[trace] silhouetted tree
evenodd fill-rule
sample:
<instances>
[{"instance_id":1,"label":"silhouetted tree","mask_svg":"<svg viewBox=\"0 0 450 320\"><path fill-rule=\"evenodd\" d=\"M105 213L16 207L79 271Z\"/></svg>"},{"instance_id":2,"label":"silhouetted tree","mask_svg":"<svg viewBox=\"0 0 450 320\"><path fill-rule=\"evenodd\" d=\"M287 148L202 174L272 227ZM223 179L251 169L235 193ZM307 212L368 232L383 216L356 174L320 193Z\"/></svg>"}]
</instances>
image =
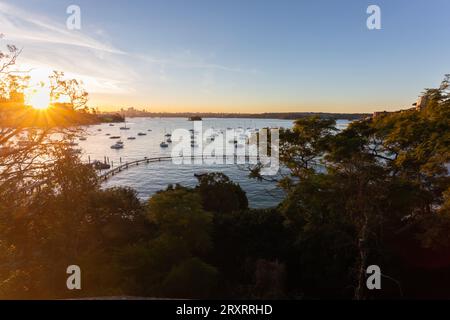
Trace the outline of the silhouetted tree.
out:
<instances>
[{"instance_id":1,"label":"silhouetted tree","mask_svg":"<svg viewBox=\"0 0 450 320\"><path fill-rule=\"evenodd\" d=\"M221 213L227 213L239 210L244 210L248 208L248 200L245 193L239 185L233 182L225 175L221 173L209 173L207 174L197 175L198 182L197 190L201 196L203 208L207 211Z\"/></svg>"}]
</instances>

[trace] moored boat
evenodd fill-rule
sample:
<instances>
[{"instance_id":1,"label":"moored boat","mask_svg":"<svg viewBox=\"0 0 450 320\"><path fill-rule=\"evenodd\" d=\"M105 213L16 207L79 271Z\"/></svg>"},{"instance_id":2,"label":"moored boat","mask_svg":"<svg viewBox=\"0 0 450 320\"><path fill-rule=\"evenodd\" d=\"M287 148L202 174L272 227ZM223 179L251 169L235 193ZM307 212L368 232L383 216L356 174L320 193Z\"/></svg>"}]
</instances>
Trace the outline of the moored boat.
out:
<instances>
[{"instance_id":1,"label":"moored boat","mask_svg":"<svg viewBox=\"0 0 450 320\"><path fill-rule=\"evenodd\" d=\"M119 143L117 143L113 145L112 144L111 149L117 149L115 150L123 149L124 147L124 145Z\"/></svg>"}]
</instances>

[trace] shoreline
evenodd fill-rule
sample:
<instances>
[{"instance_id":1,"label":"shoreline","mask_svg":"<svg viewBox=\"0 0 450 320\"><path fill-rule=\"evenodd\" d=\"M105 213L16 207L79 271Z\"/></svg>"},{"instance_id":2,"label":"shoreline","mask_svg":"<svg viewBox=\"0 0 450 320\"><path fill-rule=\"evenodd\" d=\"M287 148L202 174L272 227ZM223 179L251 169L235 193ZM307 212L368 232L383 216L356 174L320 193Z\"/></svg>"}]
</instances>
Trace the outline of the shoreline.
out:
<instances>
[{"instance_id":1,"label":"shoreline","mask_svg":"<svg viewBox=\"0 0 450 320\"><path fill-rule=\"evenodd\" d=\"M124 117L129 118L185 118L187 119L197 117L204 119L263 119L286 120L294 120L307 117L318 117L322 119L349 120L360 120L372 115L368 113L333 113L311 112L274 113L173 113L159 112L161 113L152 112L130 113L126 111L124 112L104 112L99 114L106 115L119 114Z\"/></svg>"}]
</instances>

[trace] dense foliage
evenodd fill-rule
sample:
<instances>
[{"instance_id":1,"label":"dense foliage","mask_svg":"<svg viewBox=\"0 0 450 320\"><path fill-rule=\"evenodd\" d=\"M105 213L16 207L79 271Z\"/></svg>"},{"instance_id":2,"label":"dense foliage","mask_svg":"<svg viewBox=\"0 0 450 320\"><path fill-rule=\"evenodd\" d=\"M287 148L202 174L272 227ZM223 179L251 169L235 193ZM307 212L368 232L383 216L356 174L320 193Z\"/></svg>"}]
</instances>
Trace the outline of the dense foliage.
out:
<instances>
[{"instance_id":1,"label":"dense foliage","mask_svg":"<svg viewBox=\"0 0 450 320\"><path fill-rule=\"evenodd\" d=\"M280 160L290 173L278 182L287 196L277 208L260 210L250 209L244 191L224 175L217 173L198 176L198 185L194 188L171 186L142 203L134 191L126 188L101 189L92 168L82 164L77 156L63 148L55 151L56 162L39 173L45 181L38 192L26 193L10 180L1 181L0 224L0 298L54 298L112 296L133 296L191 298L355 298L450 297L450 187L448 169L450 153L450 100L447 78L439 89L426 90L428 101L426 107L377 116L354 122L345 130L337 131L334 121L315 117L296 120L294 127L281 132ZM383 273L383 291L366 291L366 267L373 264L379 265ZM66 287L66 266L78 264L84 273L82 291L69 291Z\"/></svg>"}]
</instances>

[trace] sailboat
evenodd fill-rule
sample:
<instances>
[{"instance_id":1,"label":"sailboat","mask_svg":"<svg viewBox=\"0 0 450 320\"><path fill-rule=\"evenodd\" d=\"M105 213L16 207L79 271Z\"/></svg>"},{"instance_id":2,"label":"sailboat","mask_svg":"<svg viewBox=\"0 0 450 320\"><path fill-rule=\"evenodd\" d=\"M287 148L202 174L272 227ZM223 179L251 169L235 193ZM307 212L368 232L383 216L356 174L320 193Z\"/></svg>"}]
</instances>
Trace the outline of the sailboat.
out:
<instances>
[{"instance_id":1,"label":"sailboat","mask_svg":"<svg viewBox=\"0 0 450 320\"><path fill-rule=\"evenodd\" d=\"M124 126L119 128L121 129L119 130L129 130L131 129L127 127L126 124L126 119L124 122Z\"/></svg>"}]
</instances>

